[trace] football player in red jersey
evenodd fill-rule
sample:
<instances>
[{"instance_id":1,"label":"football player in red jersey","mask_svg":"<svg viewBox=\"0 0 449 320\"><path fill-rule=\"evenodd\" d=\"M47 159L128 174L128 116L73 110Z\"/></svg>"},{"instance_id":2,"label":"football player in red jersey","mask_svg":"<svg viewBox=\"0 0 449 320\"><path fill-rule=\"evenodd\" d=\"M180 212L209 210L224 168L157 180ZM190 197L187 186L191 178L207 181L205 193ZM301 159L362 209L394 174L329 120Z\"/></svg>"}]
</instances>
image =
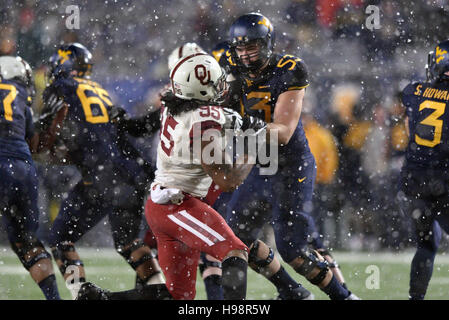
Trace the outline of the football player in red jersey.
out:
<instances>
[{"instance_id":1,"label":"football player in red jersey","mask_svg":"<svg viewBox=\"0 0 449 320\"><path fill-rule=\"evenodd\" d=\"M170 297L177 299L194 299L198 262L202 251L222 262L222 282L224 299L238 300L246 298L247 247L237 238L221 216L204 200L213 181L224 191L232 190L242 183L253 166L247 154L241 155L245 161L241 164L233 164L214 154L215 150L221 150L223 142L222 130L227 127L229 117L216 103L225 93L224 73L215 59L204 53L197 53L183 58L177 62L170 74L172 89L163 97L164 105L162 112L161 139L158 148L157 170L155 179L151 186L151 194L146 205L146 218L157 239L159 262L166 278L165 289L158 285L145 286L141 291L135 289L123 292L108 292L89 283L82 286L78 299L158 299ZM214 150L211 161L208 157L210 150Z\"/></svg>"}]
</instances>

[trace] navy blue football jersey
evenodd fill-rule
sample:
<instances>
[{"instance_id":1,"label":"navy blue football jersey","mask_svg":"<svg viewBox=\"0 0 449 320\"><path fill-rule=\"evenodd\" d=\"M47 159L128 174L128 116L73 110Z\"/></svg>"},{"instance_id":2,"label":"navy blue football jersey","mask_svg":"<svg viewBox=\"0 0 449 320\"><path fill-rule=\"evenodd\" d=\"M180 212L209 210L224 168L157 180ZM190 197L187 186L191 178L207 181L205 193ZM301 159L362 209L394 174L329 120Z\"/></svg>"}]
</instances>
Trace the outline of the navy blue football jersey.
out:
<instances>
[{"instance_id":1,"label":"navy blue football jersey","mask_svg":"<svg viewBox=\"0 0 449 320\"><path fill-rule=\"evenodd\" d=\"M55 96L68 105L68 111L60 132L60 136L68 150L68 156L71 162L79 168L83 176L83 181L97 181L103 178L110 180L121 177L127 180L141 174L139 165L136 160L124 156L117 143L118 139L116 126L109 121L108 111L112 106L112 102L107 91L95 81L74 77L56 79L44 92L44 102L52 101ZM114 175L110 174L112 168ZM48 111L44 109L43 114Z\"/></svg>"},{"instance_id":2,"label":"navy blue football jersey","mask_svg":"<svg viewBox=\"0 0 449 320\"><path fill-rule=\"evenodd\" d=\"M406 153L406 160L405 167L409 169L436 169L446 170L448 166L449 152L449 112L448 108L449 94L449 85L445 82L425 83L417 82L409 84L405 87L402 93L402 101L406 109L410 133L410 137Z\"/></svg>"},{"instance_id":3,"label":"navy blue football jersey","mask_svg":"<svg viewBox=\"0 0 449 320\"><path fill-rule=\"evenodd\" d=\"M242 115L246 114L260 118L264 120L268 123L272 121L275 106L279 96L286 91L303 89L309 85L308 72L305 64L301 59L287 54L283 55L279 54L274 54L261 77L254 81L240 75L236 65L233 61L228 49L220 58L220 65L225 68L226 72L232 74L241 81L240 106L240 112ZM285 146L280 148L280 152L293 151L296 155L300 155L304 157L311 156L311 154L301 121L299 121L298 125L289 143Z\"/></svg>"},{"instance_id":4,"label":"navy blue football jersey","mask_svg":"<svg viewBox=\"0 0 449 320\"><path fill-rule=\"evenodd\" d=\"M28 160L32 159L29 147L26 140L31 138L34 132L32 116L32 111L30 107L31 97L29 97L26 87L19 82L12 80L4 80L0 82L0 157L13 157Z\"/></svg>"}]
</instances>

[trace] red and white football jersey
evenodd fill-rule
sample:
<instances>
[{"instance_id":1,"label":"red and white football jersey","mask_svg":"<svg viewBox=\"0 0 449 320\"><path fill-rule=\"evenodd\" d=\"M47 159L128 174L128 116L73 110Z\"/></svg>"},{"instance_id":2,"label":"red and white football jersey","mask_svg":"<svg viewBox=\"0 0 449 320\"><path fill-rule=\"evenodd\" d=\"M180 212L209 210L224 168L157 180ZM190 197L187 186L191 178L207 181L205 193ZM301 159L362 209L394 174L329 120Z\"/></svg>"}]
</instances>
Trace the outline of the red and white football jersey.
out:
<instances>
[{"instance_id":1,"label":"red and white football jersey","mask_svg":"<svg viewBox=\"0 0 449 320\"><path fill-rule=\"evenodd\" d=\"M152 185L158 184L167 188L176 188L193 196L202 198L206 196L213 179L203 170L199 157L195 157L195 153L194 148L201 152L201 136L209 129L221 130L226 121L222 108L217 106L202 106L197 109L181 113L172 117L165 107L162 112L160 141L158 146L157 155L157 169L155 175L155 179Z\"/></svg>"}]
</instances>

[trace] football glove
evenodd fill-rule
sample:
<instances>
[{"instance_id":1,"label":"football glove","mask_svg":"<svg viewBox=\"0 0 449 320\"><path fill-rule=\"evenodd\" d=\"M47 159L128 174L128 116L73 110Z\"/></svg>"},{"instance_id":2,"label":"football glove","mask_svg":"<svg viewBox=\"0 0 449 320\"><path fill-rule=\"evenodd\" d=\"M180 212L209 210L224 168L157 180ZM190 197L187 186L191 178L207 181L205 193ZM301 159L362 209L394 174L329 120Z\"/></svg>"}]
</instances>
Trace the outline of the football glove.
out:
<instances>
[{"instance_id":1,"label":"football glove","mask_svg":"<svg viewBox=\"0 0 449 320\"><path fill-rule=\"evenodd\" d=\"M110 107L110 108L108 111L108 115L111 122L119 122L122 120L129 120L129 115L126 111L126 110L120 107L114 105Z\"/></svg>"},{"instance_id":2,"label":"football glove","mask_svg":"<svg viewBox=\"0 0 449 320\"><path fill-rule=\"evenodd\" d=\"M58 97L54 92L44 96L44 106L38 119L34 122L35 130L36 132L40 132L46 130L51 123L58 112L64 106L64 102L62 98Z\"/></svg>"},{"instance_id":3,"label":"football glove","mask_svg":"<svg viewBox=\"0 0 449 320\"><path fill-rule=\"evenodd\" d=\"M228 108L223 108L224 113L226 121L225 125L225 129L231 129L236 132L243 133L247 130L251 129L254 130L254 135L258 135L261 132L267 127L267 123L261 119L252 116L246 115L242 117L239 113L232 109Z\"/></svg>"},{"instance_id":4,"label":"football glove","mask_svg":"<svg viewBox=\"0 0 449 320\"><path fill-rule=\"evenodd\" d=\"M224 113L226 122L225 123L223 127L226 129L231 129L237 132L240 131L242 126L243 122L242 116L237 112L234 110L230 108L222 108Z\"/></svg>"}]
</instances>

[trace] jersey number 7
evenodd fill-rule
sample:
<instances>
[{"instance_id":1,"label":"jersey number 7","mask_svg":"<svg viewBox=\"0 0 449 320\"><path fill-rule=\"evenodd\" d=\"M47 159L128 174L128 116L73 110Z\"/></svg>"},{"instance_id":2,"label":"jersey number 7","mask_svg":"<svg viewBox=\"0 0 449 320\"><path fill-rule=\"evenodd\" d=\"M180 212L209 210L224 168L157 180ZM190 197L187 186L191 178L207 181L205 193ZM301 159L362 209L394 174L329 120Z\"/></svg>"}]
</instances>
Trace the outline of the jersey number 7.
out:
<instances>
[{"instance_id":1,"label":"jersey number 7","mask_svg":"<svg viewBox=\"0 0 449 320\"><path fill-rule=\"evenodd\" d=\"M8 84L4 84L0 83L0 90L8 90L9 92L3 100L2 103L4 110L4 118L8 121L13 121L13 116L12 118L13 112L12 107L12 103L16 97L17 93L17 89L12 85Z\"/></svg>"}]
</instances>

